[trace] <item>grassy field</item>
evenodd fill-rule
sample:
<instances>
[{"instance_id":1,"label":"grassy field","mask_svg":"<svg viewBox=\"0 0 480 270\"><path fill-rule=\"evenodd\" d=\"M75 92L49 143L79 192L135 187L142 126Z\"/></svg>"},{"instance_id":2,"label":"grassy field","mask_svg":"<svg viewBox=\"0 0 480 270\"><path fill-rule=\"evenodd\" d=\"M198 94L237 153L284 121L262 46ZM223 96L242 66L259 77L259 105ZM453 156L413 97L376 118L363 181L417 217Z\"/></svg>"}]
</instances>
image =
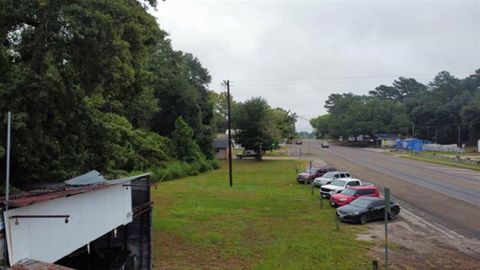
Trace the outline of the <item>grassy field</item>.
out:
<instances>
[{"instance_id":1,"label":"grassy field","mask_svg":"<svg viewBox=\"0 0 480 270\"><path fill-rule=\"evenodd\" d=\"M283 146L278 149L271 151L267 151L264 156L267 157L288 157L288 150L286 146Z\"/></svg>"},{"instance_id":2,"label":"grassy field","mask_svg":"<svg viewBox=\"0 0 480 270\"><path fill-rule=\"evenodd\" d=\"M480 166L472 164L461 163L453 161L424 156L417 155L413 154L402 154L401 157L405 158L410 159L428 162L430 163L449 166L454 167L468 169L473 170L480 171Z\"/></svg>"},{"instance_id":3,"label":"grassy field","mask_svg":"<svg viewBox=\"0 0 480 270\"><path fill-rule=\"evenodd\" d=\"M370 258L366 255L368 248L371 244L354 239L357 233L364 230L363 226L340 224L340 231L336 231L334 211L324 200L324 209L320 209L318 195L312 196L309 188L295 183L295 166L306 166L293 160L282 160L257 162L250 160L236 161L234 163L234 187L229 189L226 163L222 163L221 169L193 177L189 177L159 184L157 189L152 192L154 202L153 241L154 269L370 269Z\"/></svg>"}]
</instances>

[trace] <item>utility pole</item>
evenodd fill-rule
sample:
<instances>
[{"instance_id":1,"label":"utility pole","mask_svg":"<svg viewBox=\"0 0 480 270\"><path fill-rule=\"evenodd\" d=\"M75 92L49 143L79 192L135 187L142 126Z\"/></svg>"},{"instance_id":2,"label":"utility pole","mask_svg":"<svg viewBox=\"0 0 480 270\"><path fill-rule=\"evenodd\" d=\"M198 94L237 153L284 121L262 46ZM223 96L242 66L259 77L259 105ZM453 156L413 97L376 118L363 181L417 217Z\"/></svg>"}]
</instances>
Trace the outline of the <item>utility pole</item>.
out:
<instances>
[{"instance_id":1,"label":"utility pole","mask_svg":"<svg viewBox=\"0 0 480 270\"><path fill-rule=\"evenodd\" d=\"M427 140L429 140L430 139L429 134L429 127L427 124Z\"/></svg>"},{"instance_id":2,"label":"utility pole","mask_svg":"<svg viewBox=\"0 0 480 270\"><path fill-rule=\"evenodd\" d=\"M437 144L437 129L435 129L435 144Z\"/></svg>"},{"instance_id":3,"label":"utility pole","mask_svg":"<svg viewBox=\"0 0 480 270\"><path fill-rule=\"evenodd\" d=\"M457 145L460 149L462 147L462 143L461 132L461 128L460 126L456 127L458 128L458 136Z\"/></svg>"},{"instance_id":4,"label":"utility pole","mask_svg":"<svg viewBox=\"0 0 480 270\"><path fill-rule=\"evenodd\" d=\"M412 138L416 137L414 136L415 132L415 125L413 121L412 124Z\"/></svg>"},{"instance_id":5,"label":"utility pole","mask_svg":"<svg viewBox=\"0 0 480 270\"><path fill-rule=\"evenodd\" d=\"M11 112L8 112L7 121L7 145L6 166L6 184L5 189L6 195L5 193L6 206L6 210L8 210L9 204L9 199L10 179L10 162L11 142Z\"/></svg>"},{"instance_id":6,"label":"utility pole","mask_svg":"<svg viewBox=\"0 0 480 270\"><path fill-rule=\"evenodd\" d=\"M232 155L231 136L231 107L230 84L229 80L223 81L226 86L227 90L227 100L228 120L228 150L229 170L229 186L231 187L233 186L232 175Z\"/></svg>"}]
</instances>

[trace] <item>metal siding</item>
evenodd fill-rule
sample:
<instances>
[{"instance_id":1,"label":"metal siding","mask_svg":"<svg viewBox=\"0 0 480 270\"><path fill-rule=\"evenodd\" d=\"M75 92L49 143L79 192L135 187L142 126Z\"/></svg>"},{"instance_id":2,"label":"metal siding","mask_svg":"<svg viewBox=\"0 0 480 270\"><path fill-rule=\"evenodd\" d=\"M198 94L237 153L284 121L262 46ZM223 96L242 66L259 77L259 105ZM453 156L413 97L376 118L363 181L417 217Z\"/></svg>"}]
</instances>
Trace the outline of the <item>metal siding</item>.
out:
<instances>
[{"instance_id":1,"label":"metal siding","mask_svg":"<svg viewBox=\"0 0 480 270\"><path fill-rule=\"evenodd\" d=\"M10 263L14 264L26 258L52 263L58 260L121 225L127 224L132 221L132 203L131 188L127 189L121 185L112 185L110 187L68 197L65 197L10 210L4 213L7 226L6 225ZM19 225L15 225L15 219L9 219L9 216L20 215L63 215L70 215L69 223L65 223L63 218L18 218Z\"/></svg>"}]
</instances>

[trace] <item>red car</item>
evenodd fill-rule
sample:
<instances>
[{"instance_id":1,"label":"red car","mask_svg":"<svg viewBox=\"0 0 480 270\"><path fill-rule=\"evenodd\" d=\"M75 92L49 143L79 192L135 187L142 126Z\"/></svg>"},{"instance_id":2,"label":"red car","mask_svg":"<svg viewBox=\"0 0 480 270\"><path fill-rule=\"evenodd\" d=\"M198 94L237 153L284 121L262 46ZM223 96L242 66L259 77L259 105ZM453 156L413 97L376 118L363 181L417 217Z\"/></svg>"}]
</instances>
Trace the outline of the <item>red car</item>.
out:
<instances>
[{"instance_id":1,"label":"red car","mask_svg":"<svg viewBox=\"0 0 480 270\"><path fill-rule=\"evenodd\" d=\"M348 204L356 199L360 197L380 197L379 189L374 186L352 186L345 189L340 193L332 195L330 198L330 204L334 207L342 206Z\"/></svg>"}]
</instances>

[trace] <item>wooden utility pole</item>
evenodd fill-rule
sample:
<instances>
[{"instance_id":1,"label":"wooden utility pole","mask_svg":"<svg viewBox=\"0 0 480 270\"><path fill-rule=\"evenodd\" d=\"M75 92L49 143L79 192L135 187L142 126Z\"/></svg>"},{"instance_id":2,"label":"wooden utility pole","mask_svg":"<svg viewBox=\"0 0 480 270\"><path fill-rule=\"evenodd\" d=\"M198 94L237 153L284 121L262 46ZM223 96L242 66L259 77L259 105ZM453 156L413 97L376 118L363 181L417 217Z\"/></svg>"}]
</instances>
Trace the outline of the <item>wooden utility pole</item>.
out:
<instances>
[{"instance_id":1,"label":"wooden utility pole","mask_svg":"<svg viewBox=\"0 0 480 270\"><path fill-rule=\"evenodd\" d=\"M230 88L230 84L229 80L227 80L223 82L226 86L227 90L227 100L228 120L228 150L229 170L229 186L231 187L233 186L232 173L232 155L231 136L231 103Z\"/></svg>"},{"instance_id":2,"label":"wooden utility pole","mask_svg":"<svg viewBox=\"0 0 480 270\"><path fill-rule=\"evenodd\" d=\"M460 126L456 127L458 128L458 138L457 145L460 149L462 147L462 143L461 132L461 128Z\"/></svg>"}]
</instances>

